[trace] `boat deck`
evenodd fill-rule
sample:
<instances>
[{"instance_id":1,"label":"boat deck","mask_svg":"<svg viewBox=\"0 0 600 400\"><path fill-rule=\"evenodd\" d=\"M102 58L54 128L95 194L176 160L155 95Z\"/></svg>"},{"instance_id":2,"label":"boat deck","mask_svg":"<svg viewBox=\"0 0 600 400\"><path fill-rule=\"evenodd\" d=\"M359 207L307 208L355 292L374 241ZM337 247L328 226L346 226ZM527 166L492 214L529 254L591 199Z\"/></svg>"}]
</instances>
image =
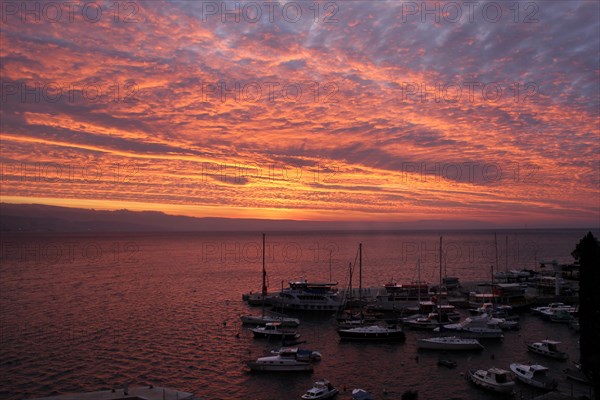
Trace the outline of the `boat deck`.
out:
<instances>
[{"instance_id":1,"label":"boat deck","mask_svg":"<svg viewBox=\"0 0 600 400\"><path fill-rule=\"evenodd\" d=\"M98 391L85 393L65 394L47 397L32 399L29 400L197 400L192 393L180 391L173 389L161 387L146 386L146 387L129 387L126 394L123 388Z\"/></svg>"}]
</instances>

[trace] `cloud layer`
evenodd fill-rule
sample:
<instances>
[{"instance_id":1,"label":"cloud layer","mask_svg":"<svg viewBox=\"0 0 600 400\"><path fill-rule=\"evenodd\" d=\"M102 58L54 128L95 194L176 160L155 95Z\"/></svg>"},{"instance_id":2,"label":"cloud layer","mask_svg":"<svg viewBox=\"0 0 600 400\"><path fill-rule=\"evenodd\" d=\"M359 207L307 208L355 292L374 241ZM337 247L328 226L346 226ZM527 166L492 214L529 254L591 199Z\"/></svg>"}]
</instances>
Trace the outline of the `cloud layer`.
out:
<instances>
[{"instance_id":1,"label":"cloud layer","mask_svg":"<svg viewBox=\"0 0 600 400\"><path fill-rule=\"evenodd\" d=\"M40 199L62 205L77 205L92 200L111 208L133 204L194 215L353 220L473 219L499 223L532 224L551 221L567 225L597 224L599 216L599 66L600 28L597 1L465 2L346 1L342 2L118 2L76 3L70 10L56 2L8 2L2 4L1 48L2 96L2 198L22 202Z\"/></svg>"}]
</instances>

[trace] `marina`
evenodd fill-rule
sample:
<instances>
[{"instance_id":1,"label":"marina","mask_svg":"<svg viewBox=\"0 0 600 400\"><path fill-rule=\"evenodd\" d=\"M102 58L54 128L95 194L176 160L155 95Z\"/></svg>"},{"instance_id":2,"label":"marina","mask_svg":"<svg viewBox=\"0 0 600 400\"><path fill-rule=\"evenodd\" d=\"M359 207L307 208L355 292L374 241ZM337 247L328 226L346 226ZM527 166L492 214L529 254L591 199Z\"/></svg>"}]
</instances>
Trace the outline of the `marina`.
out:
<instances>
[{"instance_id":1,"label":"marina","mask_svg":"<svg viewBox=\"0 0 600 400\"><path fill-rule=\"evenodd\" d=\"M3 336L19 354L5 352L6 365L16 371L31 363L26 361L30 352L40 353L40 347L49 345L62 352L46 363L60 369L65 362L79 367L66 375L59 387L61 393L90 391L122 384L122 375L129 371L130 383L151 384L160 381L203 399L282 398L290 394L291 398L299 398L322 376L335 383L339 399L351 399L353 388L361 388L375 399L396 400L409 391L418 392L421 399L444 400L450 387L456 398L467 400L494 399L494 394L467 382L465 378L469 369L484 370L494 367L507 370L517 361L527 365L539 364L548 368L548 376L557 381L559 392L590 396L591 386L571 378L564 371L579 359L576 332L566 324L559 324L543 319L527 308L517 308L514 313L521 327L518 331L503 331L504 340L482 340L483 349L471 351L452 351L451 356L443 354L448 348L419 351L419 343L439 336L433 331L407 328L402 321L410 312L419 313L418 300L406 309L389 312L369 308L388 280L376 281L384 274L372 271L383 264L373 259L370 242L364 244L362 297L355 286L352 290L362 301L348 313L358 322L346 328L378 334L391 327L404 338L399 340L343 340L335 313L303 310L285 313L286 318L296 318L300 324L293 329L301 336L284 339L254 339L253 325L243 324L241 316L261 316L263 307L246 304L240 295L260 282L261 262L238 266L240 280L230 279L231 273L210 267L194 268L185 266L185 254L191 255L198 238L190 235L176 238L158 237L135 238L142 243L144 261L122 270L109 267L99 270L78 266L66 271L69 279L57 284L55 296L44 309L52 315L60 315L65 306L62 293L79 293L81 308L93 311L94 286L87 285L79 292L71 286L93 272L98 282L109 282L116 289L142 273L148 276L159 296L150 298L153 312L148 312L148 302L127 302L126 312L138 323L132 324L121 318L123 303L108 299L101 320L94 311L76 315L80 324L99 327L93 331L71 334L73 338L67 341L53 340L60 331L38 331L34 337L31 331L21 329L18 333L5 329ZM485 292L485 276L466 275L458 280L460 286L448 292L447 297L456 299L453 310L462 322L470 318L484 318L470 315L467 298L473 289ZM294 278L296 271L309 271L314 262L310 257L300 266L290 263L267 266L270 282L301 281ZM526 345L541 342L547 338L560 343L557 348L569 355L566 362L529 351ZM51 395L46 388L49 382L57 382L53 374L36 382L24 378L18 390L32 393L27 397L41 397ZM109 360L121 360L122 365L112 367L100 382L78 387L67 384L89 372L95 376ZM152 249L173 248L182 258L176 271L162 268L163 263ZM544 307L557 302L574 305L561 296L559 301L545 296L537 297L537 288L528 288L525 294L532 307ZM545 393L541 390L517 380L514 391L531 399ZM337 296L345 297L346 268L341 267L331 272L339 282ZM328 267L323 271L311 270L316 282L330 282ZM148 290L148 285L132 288L123 298L131 299ZM346 239L349 259L355 251L358 235ZM422 267L421 275L438 278L439 262L429 266L435 276ZM421 299L425 307L432 307L441 297L432 299L429 295ZM415 270L413 261L405 271L409 281ZM280 317L280 308L264 307L266 316L273 308ZM108 246L115 239L107 237L99 242ZM256 235L249 235L236 240L256 240ZM40 271L33 264L22 269ZM58 282L48 269L48 279ZM118 272L117 284L110 280ZM84 361L78 357L82 354L90 355ZM132 362L132 355L144 362ZM461 343L471 343L465 338L459 338ZM331 240L332 236L324 236L321 241ZM227 291L220 283L228 281ZM112 329L106 328L107 317L111 325ZM275 324L278 329L292 329ZM17 292L9 292L6 296L15 296ZM278 294L269 286L269 293ZM457 336L445 333L441 337ZM447 303L444 295L441 306Z\"/></svg>"}]
</instances>

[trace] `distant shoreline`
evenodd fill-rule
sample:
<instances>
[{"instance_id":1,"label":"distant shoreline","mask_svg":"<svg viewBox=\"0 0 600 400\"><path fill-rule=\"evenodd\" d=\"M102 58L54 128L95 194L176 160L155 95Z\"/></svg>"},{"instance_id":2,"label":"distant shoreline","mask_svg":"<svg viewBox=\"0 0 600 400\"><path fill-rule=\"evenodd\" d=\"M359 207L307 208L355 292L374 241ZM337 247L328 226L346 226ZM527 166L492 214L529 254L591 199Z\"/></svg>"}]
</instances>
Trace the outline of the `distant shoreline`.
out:
<instances>
[{"instance_id":1,"label":"distant shoreline","mask_svg":"<svg viewBox=\"0 0 600 400\"><path fill-rule=\"evenodd\" d=\"M407 222L363 221L323 221L301 220L278 220L243 218L194 217L171 215L160 212L119 210L111 211L51 206L36 204L20 204L0 203L0 232L62 232L66 233L131 232L159 233L164 232L287 232L300 233L329 232L333 233L378 232L384 233L397 232L454 232L458 231L489 232L576 231L580 230L597 231L600 227L558 226L542 226L528 227L500 226L488 222L475 220L424 220Z\"/></svg>"}]
</instances>

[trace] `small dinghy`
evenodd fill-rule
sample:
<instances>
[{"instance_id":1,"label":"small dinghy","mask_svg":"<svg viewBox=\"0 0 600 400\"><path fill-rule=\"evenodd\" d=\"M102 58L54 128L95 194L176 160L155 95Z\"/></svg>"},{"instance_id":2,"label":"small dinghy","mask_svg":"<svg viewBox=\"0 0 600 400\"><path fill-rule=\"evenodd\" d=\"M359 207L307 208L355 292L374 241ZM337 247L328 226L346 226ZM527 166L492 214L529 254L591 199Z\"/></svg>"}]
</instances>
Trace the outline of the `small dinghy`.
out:
<instances>
[{"instance_id":1,"label":"small dinghy","mask_svg":"<svg viewBox=\"0 0 600 400\"><path fill-rule=\"evenodd\" d=\"M456 361L449 359L439 359L437 363L438 365L443 366L449 368L455 368L457 365Z\"/></svg>"},{"instance_id":2,"label":"small dinghy","mask_svg":"<svg viewBox=\"0 0 600 400\"><path fill-rule=\"evenodd\" d=\"M370 393L365 390L358 388L352 390L352 400L373 400L373 398Z\"/></svg>"},{"instance_id":3,"label":"small dinghy","mask_svg":"<svg viewBox=\"0 0 600 400\"><path fill-rule=\"evenodd\" d=\"M328 380L325 379L315 382L314 386L301 396L301 398L306 400L308 399L312 400L321 399L328 399L332 398L338 394L338 391Z\"/></svg>"},{"instance_id":4,"label":"small dinghy","mask_svg":"<svg viewBox=\"0 0 600 400\"><path fill-rule=\"evenodd\" d=\"M546 390L552 390L556 388L559 383L555 380L551 379L547 376L548 368L544 366L536 364L530 365L515 363L510 364L511 370L520 381L529 385Z\"/></svg>"},{"instance_id":5,"label":"small dinghy","mask_svg":"<svg viewBox=\"0 0 600 400\"><path fill-rule=\"evenodd\" d=\"M470 369L467 375L468 379L476 385L488 390L506 394L513 393L515 384L510 375L509 371L494 367L487 370Z\"/></svg>"}]
</instances>

